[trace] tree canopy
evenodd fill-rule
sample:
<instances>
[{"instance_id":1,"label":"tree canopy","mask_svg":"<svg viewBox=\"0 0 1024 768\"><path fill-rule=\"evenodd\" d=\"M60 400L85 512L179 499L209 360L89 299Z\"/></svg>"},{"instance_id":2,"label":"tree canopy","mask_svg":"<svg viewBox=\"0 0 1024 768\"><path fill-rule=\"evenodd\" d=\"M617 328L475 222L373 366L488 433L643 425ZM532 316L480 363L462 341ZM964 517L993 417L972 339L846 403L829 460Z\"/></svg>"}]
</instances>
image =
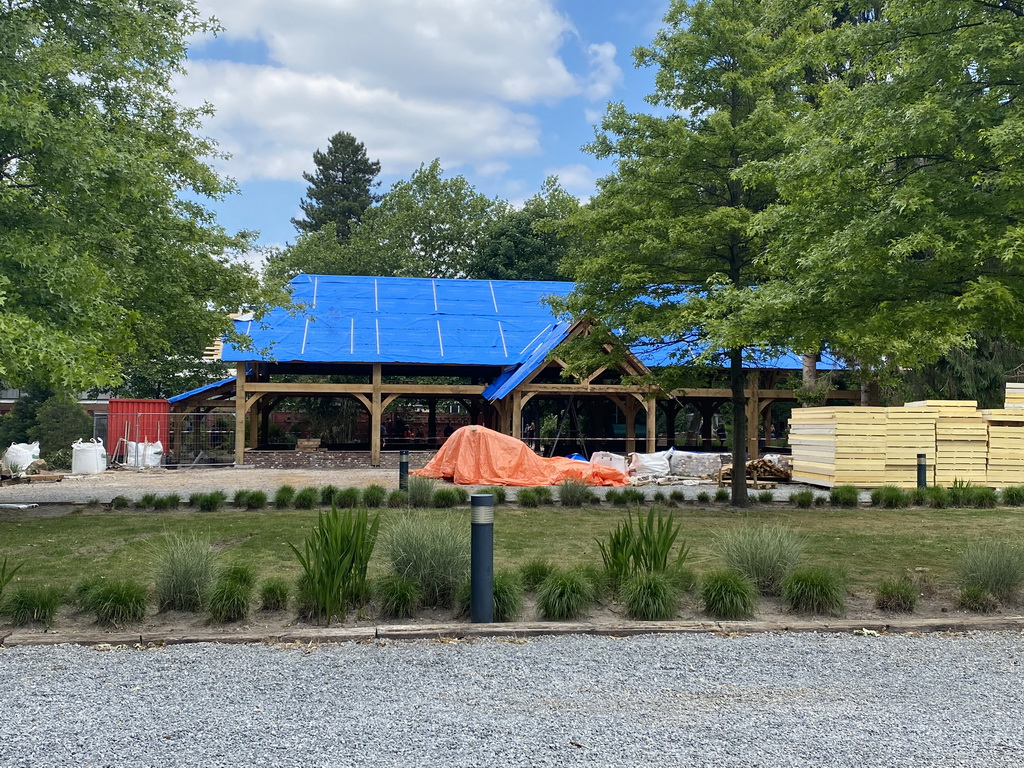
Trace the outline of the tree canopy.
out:
<instances>
[{"instance_id":1,"label":"tree canopy","mask_svg":"<svg viewBox=\"0 0 1024 768\"><path fill-rule=\"evenodd\" d=\"M314 173L304 172L303 177L309 184L306 195L300 204L305 218L291 220L301 233L321 232L327 225L333 225L338 242L347 242L361 220L364 213L380 197L372 191L380 184L375 180L381 169L379 161L370 161L364 144L347 132L339 132L330 137L327 152L316 150L312 156L316 167Z\"/></svg>"},{"instance_id":2,"label":"tree canopy","mask_svg":"<svg viewBox=\"0 0 1024 768\"><path fill-rule=\"evenodd\" d=\"M70 0L8 0L0 6L0 310L0 379L15 386L31 381L63 391L116 384L127 366L171 351L198 358L211 339L229 328L227 313L266 302L255 273L230 255L249 244L247 235L228 236L202 202L232 191L206 162L217 153L213 144L195 134L208 108L186 109L174 101L170 80L182 70L188 38L214 28L198 15L192 0L142 0L129 4L113 0L81 3Z\"/></svg>"}]
</instances>

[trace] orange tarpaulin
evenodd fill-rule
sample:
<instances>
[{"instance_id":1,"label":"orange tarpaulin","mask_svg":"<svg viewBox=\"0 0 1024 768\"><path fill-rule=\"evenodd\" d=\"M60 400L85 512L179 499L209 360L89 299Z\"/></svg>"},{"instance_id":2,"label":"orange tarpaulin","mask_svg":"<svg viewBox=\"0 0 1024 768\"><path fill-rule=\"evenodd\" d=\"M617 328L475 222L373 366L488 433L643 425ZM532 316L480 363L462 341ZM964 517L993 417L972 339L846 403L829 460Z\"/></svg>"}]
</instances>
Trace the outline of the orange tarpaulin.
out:
<instances>
[{"instance_id":1,"label":"orange tarpaulin","mask_svg":"<svg viewBox=\"0 0 1024 768\"><path fill-rule=\"evenodd\" d=\"M535 486L556 485L568 479L581 480L590 485L624 486L628 484L628 476L616 469L561 457L545 458L538 456L520 440L480 426L471 425L456 430L424 468L412 473L428 477L453 480L456 484L479 485Z\"/></svg>"}]
</instances>

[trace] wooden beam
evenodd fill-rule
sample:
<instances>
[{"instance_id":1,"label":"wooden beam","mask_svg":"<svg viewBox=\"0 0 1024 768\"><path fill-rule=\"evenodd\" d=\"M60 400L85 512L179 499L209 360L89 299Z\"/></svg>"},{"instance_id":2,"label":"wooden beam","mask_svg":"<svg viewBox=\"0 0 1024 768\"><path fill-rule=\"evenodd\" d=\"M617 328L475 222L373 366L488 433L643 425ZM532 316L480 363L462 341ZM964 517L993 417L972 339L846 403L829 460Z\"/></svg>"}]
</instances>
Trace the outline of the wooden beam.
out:
<instances>
[{"instance_id":1,"label":"wooden beam","mask_svg":"<svg viewBox=\"0 0 1024 768\"><path fill-rule=\"evenodd\" d=\"M518 391L513 391L511 398L511 435L517 439L522 437L522 393Z\"/></svg>"},{"instance_id":2,"label":"wooden beam","mask_svg":"<svg viewBox=\"0 0 1024 768\"><path fill-rule=\"evenodd\" d=\"M381 429L383 408L382 403L382 367L381 363L374 363L372 370L372 398L370 412L371 417L370 438L371 466L381 466Z\"/></svg>"},{"instance_id":3,"label":"wooden beam","mask_svg":"<svg viewBox=\"0 0 1024 768\"><path fill-rule=\"evenodd\" d=\"M656 449L656 430L657 408L657 400L651 396L644 403L646 410L646 446L645 451L648 453L654 453Z\"/></svg>"},{"instance_id":4,"label":"wooden beam","mask_svg":"<svg viewBox=\"0 0 1024 768\"><path fill-rule=\"evenodd\" d=\"M747 442L746 449L747 461L759 458L759 450L758 433L760 408L759 404L760 394L758 387L758 377L756 373L748 374L748 386L746 390L746 420L747 431L746 438ZM739 436L734 435L734 439L738 439Z\"/></svg>"},{"instance_id":5,"label":"wooden beam","mask_svg":"<svg viewBox=\"0 0 1024 768\"><path fill-rule=\"evenodd\" d=\"M246 436L245 432L247 376L246 362L236 363L235 402L236 419L235 424L235 464L239 466L244 465L244 456Z\"/></svg>"}]
</instances>

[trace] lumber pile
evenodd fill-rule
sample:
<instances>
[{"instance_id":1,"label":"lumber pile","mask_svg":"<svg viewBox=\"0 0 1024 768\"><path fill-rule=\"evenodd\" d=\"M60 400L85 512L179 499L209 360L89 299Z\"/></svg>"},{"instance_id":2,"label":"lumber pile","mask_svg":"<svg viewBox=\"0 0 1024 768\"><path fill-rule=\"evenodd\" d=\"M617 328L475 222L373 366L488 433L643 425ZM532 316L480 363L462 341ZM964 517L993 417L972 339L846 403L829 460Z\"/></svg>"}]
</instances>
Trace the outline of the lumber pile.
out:
<instances>
[{"instance_id":1,"label":"lumber pile","mask_svg":"<svg viewBox=\"0 0 1024 768\"><path fill-rule=\"evenodd\" d=\"M917 482L917 463L919 454L925 454L928 470L927 482L932 485L935 481L936 453L936 419L939 409L922 406L911 408L890 407L885 410L885 463L884 482L902 487L915 487Z\"/></svg>"},{"instance_id":2,"label":"lumber pile","mask_svg":"<svg viewBox=\"0 0 1024 768\"><path fill-rule=\"evenodd\" d=\"M756 459L746 462L746 476L749 480L748 484L755 488L768 487L768 485L762 485L762 481L789 481L792 477L792 473L789 468L776 463L765 457ZM733 463L723 465L717 474L718 485L723 485L732 479L733 469Z\"/></svg>"},{"instance_id":3,"label":"lumber pile","mask_svg":"<svg viewBox=\"0 0 1024 768\"><path fill-rule=\"evenodd\" d=\"M846 484L872 486L885 484L886 409L861 407L794 408L791 416L789 438L793 456L792 480L827 487Z\"/></svg>"},{"instance_id":4,"label":"lumber pile","mask_svg":"<svg viewBox=\"0 0 1024 768\"><path fill-rule=\"evenodd\" d=\"M307 453L315 452L319 450L321 443L321 439L318 438L314 439L300 439L297 440L295 450L296 452Z\"/></svg>"},{"instance_id":5,"label":"lumber pile","mask_svg":"<svg viewBox=\"0 0 1024 768\"><path fill-rule=\"evenodd\" d=\"M936 411L935 422L935 467L931 482L948 487L958 480L984 484L987 472L988 448L988 433L985 420L975 401L960 401L926 400L906 404L905 409L925 408Z\"/></svg>"},{"instance_id":6,"label":"lumber pile","mask_svg":"<svg viewBox=\"0 0 1024 768\"><path fill-rule=\"evenodd\" d=\"M1012 383L1008 382L1005 386L1005 409L1024 409L1024 384L1020 383Z\"/></svg>"},{"instance_id":7,"label":"lumber pile","mask_svg":"<svg viewBox=\"0 0 1024 768\"><path fill-rule=\"evenodd\" d=\"M1004 486L1024 483L1024 408L1014 408L986 410L981 413L987 424L988 440L987 484L991 486Z\"/></svg>"}]
</instances>

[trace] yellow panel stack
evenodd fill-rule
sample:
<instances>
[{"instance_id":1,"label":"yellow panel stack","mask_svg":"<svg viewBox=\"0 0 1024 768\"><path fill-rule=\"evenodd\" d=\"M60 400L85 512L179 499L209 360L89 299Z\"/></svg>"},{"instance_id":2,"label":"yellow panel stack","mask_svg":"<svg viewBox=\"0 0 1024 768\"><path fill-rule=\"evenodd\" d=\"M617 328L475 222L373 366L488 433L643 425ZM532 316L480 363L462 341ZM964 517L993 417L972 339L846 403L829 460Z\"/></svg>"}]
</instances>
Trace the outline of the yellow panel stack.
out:
<instances>
[{"instance_id":1,"label":"yellow panel stack","mask_svg":"<svg viewBox=\"0 0 1024 768\"><path fill-rule=\"evenodd\" d=\"M937 411L935 422L935 469L933 477L934 484L949 487L957 480L985 484L987 478L988 436L987 424L975 401L960 401L926 400L906 404L906 409L923 408Z\"/></svg>"},{"instance_id":2,"label":"yellow panel stack","mask_svg":"<svg viewBox=\"0 0 1024 768\"><path fill-rule=\"evenodd\" d=\"M795 408L790 419L789 440L793 455L793 480L826 487L848 484L864 487L884 485L886 432L884 408L843 407L824 407L820 408Z\"/></svg>"},{"instance_id":3,"label":"yellow panel stack","mask_svg":"<svg viewBox=\"0 0 1024 768\"><path fill-rule=\"evenodd\" d=\"M1011 383L1007 382L1005 386L1005 409L1024 409L1024 384L1018 383Z\"/></svg>"},{"instance_id":4,"label":"yellow panel stack","mask_svg":"<svg viewBox=\"0 0 1024 768\"><path fill-rule=\"evenodd\" d=\"M934 484L936 457L936 421L939 409L922 407L910 408L891 407L886 409L885 422L886 439L885 450L885 484L897 485L902 488L914 488L917 483L917 454L925 454L928 468L927 483Z\"/></svg>"},{"instance_id":5,"label":"yellow panel stack","mask_svg":"<svg viewBox=\"0 0 1024 768\"><path fill-rule=\"evenodd\" d=\"M986 410L982 412L988 425L989 443L987 478L988 485L1001 487L1024 483L1024 408L1016 409L1009 408L1004 410Z\"/></svg>"}]
</instances>

